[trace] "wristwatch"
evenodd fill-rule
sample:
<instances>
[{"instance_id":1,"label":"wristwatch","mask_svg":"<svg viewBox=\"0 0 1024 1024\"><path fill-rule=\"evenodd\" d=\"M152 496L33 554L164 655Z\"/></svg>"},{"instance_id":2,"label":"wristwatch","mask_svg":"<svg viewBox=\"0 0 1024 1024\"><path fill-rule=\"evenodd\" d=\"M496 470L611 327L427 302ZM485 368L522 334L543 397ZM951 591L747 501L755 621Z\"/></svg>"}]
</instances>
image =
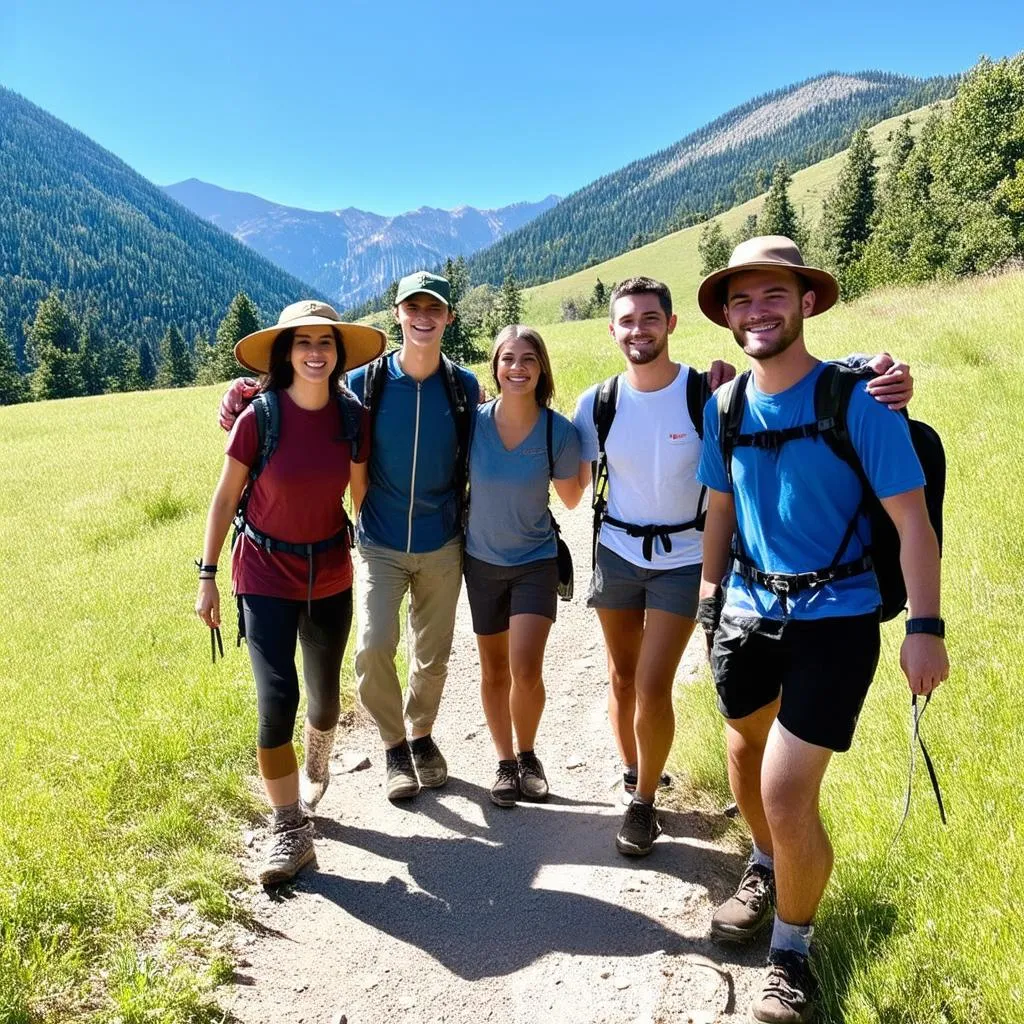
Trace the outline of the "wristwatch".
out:
<instances>
[{"instance_id":1,"label":"wristwatch","mask_svg":"<svg viewBox=\"0 0 1024 1024\"><path fill-rule=\"evenodd\" d=\"M919 634L928 634L943 638L945 637L945 621L941 618L910 618L906 620L906 635Z\"/></svg>"}]
</instances>

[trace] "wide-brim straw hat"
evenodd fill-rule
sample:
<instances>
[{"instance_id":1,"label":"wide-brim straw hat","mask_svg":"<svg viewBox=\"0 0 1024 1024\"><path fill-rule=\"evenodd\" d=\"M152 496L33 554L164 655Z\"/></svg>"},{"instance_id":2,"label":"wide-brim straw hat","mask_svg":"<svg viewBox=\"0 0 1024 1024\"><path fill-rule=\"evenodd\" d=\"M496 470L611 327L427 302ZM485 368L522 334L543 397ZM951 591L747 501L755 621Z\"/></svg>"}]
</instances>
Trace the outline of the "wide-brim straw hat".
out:
<instances>
[{"instance_id":1,"label":"wide-brim straw hat","mask_svg":"<svg viewBox=\"0 0 1024 1024\"><path fill-rule=\"evenodd\" d=\"M737 245L730 256L728 266L706 277L700 285L697 298L700 309L713 322L724 327L728 326L724 313L728 278L740 272L757 269L786 269L805 279L815 294L814 309L809 315L814 316L825 312L835 304L839 295L839 286L835 278L826 271L806 265L796 243L785 236L756 236Z\"/></svg>"},{"instance_id":2,"label":"wide-brim straw hat","mask_svg":"<svg viewBox=\"0 0 1024 1024\"><path fill-rule=\"evenodd\" d=\"M313 326L330 326L340 331L345 356L344 371L348 371L370 362L383 352L386 344L386 336L381 330L366 325L343 322L334 308L328 304L314 300L304 300L287 306L281 313L276 326L251 333L235 344L234 353L236 360L248 369L261 374L269 372L270 353L275 339L283 330Z\"/></svg>"}]
</instances>

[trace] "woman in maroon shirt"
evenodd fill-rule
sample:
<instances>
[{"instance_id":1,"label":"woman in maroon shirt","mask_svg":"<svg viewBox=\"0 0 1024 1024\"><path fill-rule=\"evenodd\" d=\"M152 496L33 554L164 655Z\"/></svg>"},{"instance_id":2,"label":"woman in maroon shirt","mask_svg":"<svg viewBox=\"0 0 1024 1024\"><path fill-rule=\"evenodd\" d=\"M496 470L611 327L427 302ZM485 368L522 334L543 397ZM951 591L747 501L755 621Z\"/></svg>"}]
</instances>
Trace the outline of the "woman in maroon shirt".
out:
<instances>
[{"instance_id":1,"label":"woman in maroon shirt","mask_svg":"<svg viewBox=\"0 0 1024 1024\"><path fill-rule=\"evenodd\" d=\"M220 625L220 604L215 565L228 530L240 509L232 555L232 584L240 605L240 630L246 639L255 678L259 721L256 758L273 814L270 842L258 877L265 886L287 880L315 857L309 815L329 783L329 761L339 716L341 666L352 619L350 527L342 502L353 463L367 460L370 434L367 414L356 398L339 384L342 373L373 359L384 349L384 334L372 328L343 323L330 305L302 301L284 309L275 327L246 336L234 349L239 363L263 374L260 396L238 419L228 441L225 462L208 515L196 612L211 629ZM304 728L305 761L300 772L292 740L299 699L295 654L296 641L301 645L308 710Z\"/></svg>"}]
</instances>

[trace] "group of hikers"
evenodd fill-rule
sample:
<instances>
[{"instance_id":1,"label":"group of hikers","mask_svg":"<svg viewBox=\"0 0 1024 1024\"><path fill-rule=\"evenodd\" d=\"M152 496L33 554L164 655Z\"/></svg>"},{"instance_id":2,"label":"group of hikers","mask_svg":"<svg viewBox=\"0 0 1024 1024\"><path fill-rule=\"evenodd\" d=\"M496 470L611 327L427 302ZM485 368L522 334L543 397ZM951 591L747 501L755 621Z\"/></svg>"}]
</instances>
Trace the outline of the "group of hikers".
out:
<instances>
[{"instance_id":1,"label":"group of hikers","mask_svg":"<svg viewBox=\"0 0 1024 1024\"><path fill-rule=\"evenodd\" d=\"M625 856L648 855L661 831L655 804L675 731L671 686L694 625L702 625L726 733L730 784L754 844L736 891L712 914L712 938L744 943L772 924L768 969L751 1013L757 1021L806 1021L814 1011L816 987L809 961L814 916L832 869L832 851L819 814L819 788L833 752L848 750L879 657L881 597L871 558L868 488L896 527L909 614L900 662L913 694L928 695L948 674L939 591L939 548L926 506L923 474L902 409L913 394L909 368L885 354L823 364L804 345L804 320L829 310L839 295L834 277L805 263L791 239L764 235L737 246L727 268L704 279L697 298L703 315L728 330L750 361L746 373L717 360L706 374L671 360L667 346L677 321L668 287L644 276L620 282L610 294L610 332L625 361L624 372L583 392L571 421L550 408L556 384L545 341L531 327L510 324L495 337L489 360L496 396L489 400L473 374L441 354L442 335L455 316L448 280L423 271L401 279L393 306L403 344L387 355L382 331L344 322L327 304L308 300L285 308L276 325L240 340L237 360L262 378L236 380L221 403L221 424L232 431L207 523L196 612L211 629L222 624L216 577L221 548L233 523L232 584L256 682L259 768L273 815L259 880L270 885L291 878L315 857L310 815L325 792L338 718L341 665L353 615L352 543L358 549L355 672L359 699L377 725L385 752L387 798L402 801L447 782L447 761L432 737L448 667L461 582L464 577L481 666L481 698L497 761L490 799L503 808L548 797L548 780L534 745L545 702L542 660L567 570L549 500L549 484L570 510L594 484L594 565L586 604L596 609L607 652L609 721L622 760L625 815L614 842ZM299 703L295 642L300 643L307 703L301 767L291 742ZM408 594L409 666L404 700L395 664L402 603ZM853 447L856 465L836 454L839 434ZM822 395L832 390L840 410L822 417ZM341 499L348 488L355 517L350 523Z\"/></svg>"}]
</instances>

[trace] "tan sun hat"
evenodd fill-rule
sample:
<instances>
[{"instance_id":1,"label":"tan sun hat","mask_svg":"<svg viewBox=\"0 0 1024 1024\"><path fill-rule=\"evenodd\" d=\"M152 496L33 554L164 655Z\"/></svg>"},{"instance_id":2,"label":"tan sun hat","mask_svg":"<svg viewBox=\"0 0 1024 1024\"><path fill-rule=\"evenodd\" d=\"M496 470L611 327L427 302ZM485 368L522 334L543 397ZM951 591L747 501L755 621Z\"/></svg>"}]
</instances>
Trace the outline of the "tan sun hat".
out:
<instances>
[{"instance_id":1,"label":"tan sun hat","mask_svg":"<svg viewBox=\"0 0 1024 1024\"><path fill-rule=\"evenodd\" d=\"M806 266L796 242L784 236L772 235L754 237L737 245L730 256L728 266L706 277L699 287L697 299L701 311L713 322L724 327L728 326L723 310L726 303L726 283L729 277L740 272L756 269L788 269L805 279L815 293L815 303L811 316L818 315L832 307L838 299L839 289L836 279L826 271Z\"/></svg>"},{"instance_id":2,"label":"tan sun hat","mask_svg":"<svg viewBox=\"0 0 1024 1024\"><path fill-rule=\"evenodd\" d=\"M328 304L314 300L304 300L287 306L281 313L276 326L255 332L241 339L234 347L235 358L243 366L258 373L269 373L270 354L275 339L283 330L311 326L330 326L340 330L345 356L345 371L361 366L373 360L385 350L386 336L381 330L369 326L343 322L334 308Z\"/></svg>"}]
</instances>

